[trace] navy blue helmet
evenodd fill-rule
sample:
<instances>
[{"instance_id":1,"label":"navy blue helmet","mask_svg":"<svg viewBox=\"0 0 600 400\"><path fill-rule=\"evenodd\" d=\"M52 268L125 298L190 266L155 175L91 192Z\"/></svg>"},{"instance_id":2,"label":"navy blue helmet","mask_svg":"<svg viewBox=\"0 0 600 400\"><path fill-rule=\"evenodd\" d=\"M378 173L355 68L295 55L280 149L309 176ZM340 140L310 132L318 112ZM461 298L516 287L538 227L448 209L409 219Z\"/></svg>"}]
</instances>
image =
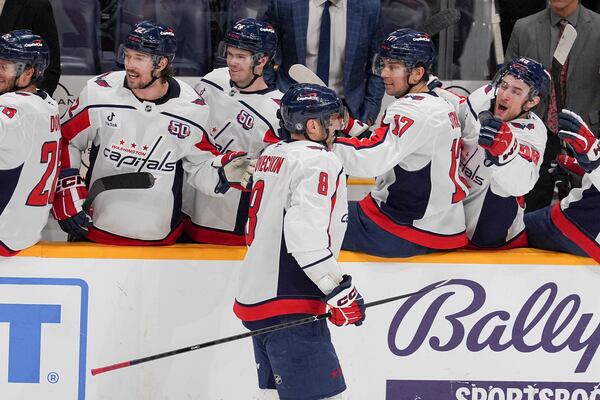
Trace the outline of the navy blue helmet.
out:
<instances>
[{"instance_id":1,"label":"navy blue helmet","mask_svg":"<svg viewBox=\"0 0 600 400\"><path fill-rule=\"evenodd\" d=\"M302 83L298 83L291 86L281 99L281 103L280 114L283 128L290 132L302 133L306 133L306 122L310 119L319 119L326 129L329 125L329 117L336 114L344 117L346 113L342 101L333 90L326 87L314 84Z\"/></svg>"},{"instance_id":2,"label":"navy blue helmet","mask_svg":"<svg viewBox=\"0 0 600 400\"><path fill-rule=\"evenodd\" d=\"M44 72L48 65L49 61L49 49L45 42L40 36L33 34L31 30L26 29L10 31L0 37L0 59L10 61L16 63L16 76L17 80L27 67L34 67L35 71L33 77L34 82L42 77Z\"/></svg>"},{"instance_id":3,"label":"navy blue helmet","mask_svg":"<svg viewBox=\"0 0 600 400\"><path fill-rule=\"evenodd\" d=\"M435 49L430 36L426 33L419 32L411 29L398 29L390 34L384 42L380 46L379 51L374 60L373 69L375 74L380 75L383 59L389 59L403 62L406 67L410 69L420 66L424 67L427 73L431 70L435 56Z\"/></svg>"},{"instance_id":4,"label":"navy blue helmet","mask_svg":"<svg viewBox=\"0 0 600 400\"><path fill-rule=\"evenodd\" d=\"M172 62L175 56L177 48L177 41L174 29L168 26L154 22L154 21L147 20L138 23L133 27L121 47L123 47L152 55L155 60L165 57ZM121 58L122 54L118 56Z\"/></svg>"},{"instance_id":5,"label":"navy blue helmet","mask_svg":"<svg viewBox=\"0 0 600 400\"><path fill-rule=\"evenodd\" d=\"M549 73L542 64L532 59L525 57L521 57L513 60L502 67L495 78L493 83L496 87L506 75L511 75L530 86L529 99L539 95L541 97L548 95L550 89L551 77Z\"/></svg>"},{"instance_id":6,"label":"navy blue helmet","mask_svg":"<svg viewBox=\"0 0 600 400\"><path fill-rule=\"evenodd\" d=\"M219 49L219 53L222 57L226 57L226 47L230 46L249 51L253 54L257 54L259 57L268 56L272 60L277 49L277 36L275 30L271 24L253 19L248 18L240 20L234 24L233 28L226 34L223 40L224 45Z\"/></svg>"}]
</instances>

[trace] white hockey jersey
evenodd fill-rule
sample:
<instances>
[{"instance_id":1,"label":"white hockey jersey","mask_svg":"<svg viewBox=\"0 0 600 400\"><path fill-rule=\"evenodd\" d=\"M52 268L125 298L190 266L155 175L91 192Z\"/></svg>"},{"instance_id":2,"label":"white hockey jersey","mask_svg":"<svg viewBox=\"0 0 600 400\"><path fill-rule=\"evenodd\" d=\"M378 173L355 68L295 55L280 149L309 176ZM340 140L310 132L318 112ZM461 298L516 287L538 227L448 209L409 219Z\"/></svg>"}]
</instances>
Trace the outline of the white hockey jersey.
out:
<instances>
[{"instance_id":1,"label":"white hockey jersey","mask_svg":"<svg viewBox=\"0 0 600 400\"><path fill-rule=\"evenodd\" d=\"M598 211L600 208L600 169L596 169L592 173L588 173L584 175L581 188L572 189L567 197L557 204L553 206L550 215L553 222L562 233L574 242L590 256L600 263L600 218L598 218Z\"/></svg>"},{"instance_id":2,"label":"white hockey jersey","mask_svg":"<svg viewBox=\"0 0 600 400\"><path fill-rule=\"evenodd\" d=\"M466 196L466 188L459 178L458 169L460 150L460 124L455 110L445 101L432 92L405 95L396 100L387 108L380 127L373 132L369 138L362 139L337 137L334 142L334 152L341 160L347 173L353 176L366 177L376 177L376 187L359 204L366 216L383 229L408 241L433 249L449 249L462 247L467 243L462 199Z\"/></svg>"},{"instance_id":3,"label":"white hockey jersey","mask_svg":"<svg viewBox=\"0 0 600 400\"><path fill-rule=\"evenodd\" d=\"M81 154L91 140L92 148L86 182L90 186L100 177L131 172L151 172L156 179L154 186L148 189L124 189L107 191L99 195L93 202L93 227L89 229L88 239L102 243L151 245L174 243L182 229L181 219L182 185L185 169L188 183L205 193L218 196L215 190L219 182L218 171L212 164L220 156L206 130L208 114L208 108L190 85L175 79L169 79L169 93L155 102L143 101L135 97L132 91L124 87L125 71L104 74L89 80L75 104L70 108L63 122L63 137L68 143L61 156L62 168L80 168Z\"/></svg>"},{"instance_id":4,"label":"white hockey jersey","mask_svg":"<svg viewBox=\"0 0 600 400\"><path fill-rule=\"evenodd\" d=\"M543 157L547 138L546 127L538 116L531 112L526 117L515 119L507 123L518 143L519 155L508 163L502 166L490 165L486 164L485 151L478 143L481 126L477 115L482 111L492 109L495 96L495 91L491 85L486 85L473 92L468 98L467 104L461 117L462 131L462 148L460 170L469 187L469 193L464 203L468 239L475 248L505 248L526 246L524 231L525 227L523 220L525 204L523 196L533 188L539 176L539 170Z\"/></svg>"},{"instance_id":5,"label":"white hockey jersey","mask_svg":"<svg viewBox=\"0 0 600 400\"><path fill-rule=\"evenodd\" d=\"M47 222L54 195L58 170L60 130L60 118L57 104L49 95L42 91L36 93L20 92L7 93L0 96L0 256L9 256L38 242L41 237L41 232Z\"/></svg>"},{"instance_id":6,"label":"white hockey jersey","mask_svg":"<svg viewBox=\"0 0 600 400\"><path fill-rule=\"evenodd\" d=\"M337 259L347 224L347 198L346 179L341 163L333 153L326 150L322 145L308 141L279 142L267 147L257 162L246 234L249 247L241 269L234 309L235 314L243 321L255 321L286 314L319 314L325 311L324 295L308 276L306 269L333 258ZM301 268L296 258L300 254L314 253L323 251L327 256Z\"/></svg>"},{"instance_id":7,"label":"white hockey jersey","mask_svg":"<svg viewBox=\"0 0 600 400\"><path fill-rule=\"evenodd\" d=\"M283 94L274 87L255 92L243 92L231 85L228 68L219 68L206 75L194 88L209 107L209 121L207 126L216 146L221 152L232 151L246 151L251 158L257 158L266 145L279 141L275 133L279 125L276 113L280 105L280 100ZM184 185L183 210L186 215L184 226L187 235L197 242L218 244L245 245L244 230L247 216L249 193L231 189L221 199L206 195L188 185Z\"/></svg>"}]
</instances>

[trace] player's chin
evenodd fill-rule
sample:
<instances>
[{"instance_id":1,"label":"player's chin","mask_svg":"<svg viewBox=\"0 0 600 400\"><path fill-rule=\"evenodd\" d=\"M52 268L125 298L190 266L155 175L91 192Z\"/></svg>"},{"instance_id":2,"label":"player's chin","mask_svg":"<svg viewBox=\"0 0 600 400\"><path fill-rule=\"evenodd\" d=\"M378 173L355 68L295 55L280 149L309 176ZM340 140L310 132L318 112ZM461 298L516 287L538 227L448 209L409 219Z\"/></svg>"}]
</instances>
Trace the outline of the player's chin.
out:
<instances>
[{"instance_id":1,"label":"player's chin","mask_svg":"<svg viewBox=\"0 0 600 400\"><path fill-rule=\"evenodd\" d=\"M384 84L384 86L386 94L392 96L397 97L401 97L404 93L399 89L394 86L396 85L390 84Z\"/></svg>"}]
</instances>

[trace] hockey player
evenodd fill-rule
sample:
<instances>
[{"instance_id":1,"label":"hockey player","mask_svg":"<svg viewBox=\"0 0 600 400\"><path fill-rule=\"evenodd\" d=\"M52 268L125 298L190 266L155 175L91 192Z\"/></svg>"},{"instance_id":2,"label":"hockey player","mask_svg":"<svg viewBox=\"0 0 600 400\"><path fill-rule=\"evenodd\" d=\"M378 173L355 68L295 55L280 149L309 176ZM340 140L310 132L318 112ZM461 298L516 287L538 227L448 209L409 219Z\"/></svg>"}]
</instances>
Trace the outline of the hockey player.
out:
<instances>
[{"instance_id":1,"label":"hockey player","mask_svg":"<svg viewBox=\"0 0 600 400\"><path fill-rule=\"evenodd\" d=\"M559 203L524 215L528 242L531 247L539 248L590 256L600 264L600 220L597 216L600 202L600 141L595 137L581 117L568 110L563 110L559 114L559 137L569 144L575 156L575 160L563 156L562 163L571 166L570 170L580 169L579 175L583 175L582 187L571 190L568 196Z\"/></svg>"},{"instance_id":2,"label":"hockey player","mask_svg":"<svg viewBox=\"0 0 600 400\"><path fill-rule=\"evenodd\" d=\"M14 255L19 251L35 244L40 240L42 230L47 222L53 198L58 168L60 129L59 110L56 102L45 92L36 87L42 79L49 60L49 50L43 39L29 30L16 30L0 36L0 250L0 257Z\"/></svg>"},{"instance_id":3,"label":"hockey player","mask_svg":"<svg viewBox=\"0 0 600 400\"><path fill-rule=\"evenodd\" d=\"M106 73L88 81L75 104L70 108L63 123L62 135L64 142L61 158L61 169L53 211L63 230L74 236L102 243L133 245L173 244L182 231L181 205L183 170L187 172L187 182L205 193L220 195L228 190L231 182L238 182L244 166L241 160L242 153L219 154L206 132L208 108L189 85L172 77L172 63L176 50L176 38L172 28L150 21L144 21L135 25L119 51L118 60L124 64L125 71ZM93 201L93 226L82 207L86 194L86 187L79 175L82 153L88 145L89 140L92 144L89 169L85 181L91 186L98 178L130 172L151 172L156 178L155 186L146 190L121 189L103 192Z\"/></svg>"},{"instance_id":4,"label":"hockey player","mask_svg":"<svg viewBox=\"0 0 600 400\"><path fill-rule=\"evenodd\" d=\"M344 234L347 209L345 172L338 158L328 150L335 130L343 128L342 116L344 109L341 101L332 89L310 84L295 84L282 97L282 128L290 132L291 139L267 147L257 162L246 233L248 249L241 271L234 311L246 327L252 330L297 319L303 315L314 315L323 313L328 305L332 314L329 321L339 326L352 324L360 325L364 319L364 301L353 285L351 277L343 274L336 260ZM275 388L281 399L339 399L346 386L325 320L252 337L262 398L276 399Z\"/></svg>"},{"instance_id":5,"label":"hockey player","mask_svg":"<svg viewBox=\"0 0 600 400\"><path fill-rule=\"evenodd\" d=\"M546 127L540 118L531 111L548 92L550 85L550 75L541 64L531 59L523 57L507 63L499 72L493 82L478 89L469 96L461 116L462 130L462 149L460 170L468 185L469 193L464 202L468 239L471 248L512 248L526 245L523 217L525 204L523 196L531 190L537 181L546 143Z\"/></svg>"},{"instance_id":6,"label":"hockey player","mask_svg":"<svg viewBox=\"0 0 600 400\"><path fill-rule=\"evenodd\" d=\"M466 244L465 225L462 201L466 193L466 188L459 178L458 169L460 150L460 127L457 114L450 105L426 86L434 57L434 48L430 36L410 29L401 29L393 32L382 44L373 64L374 73L382 76L387 94L397 98L387 109L379 127L366 139L338 137L334 142L334 152L341 160L347 173L353 176L368 177L376 176L376 187L361 202L349 202L348 228L342 248L386 257L406 257L447 249L460 248Z\"/></svg>"},{"instance_id":7,"label":"hockey player","mask_svg":"<svg viewBox=\"0 0 600 400\"><path fill-rule=\"evenodd\" d=\"M275 134L278 125L276 114L282 94L273 86L268 86L262 76L264 70L271 62L277 48L277 37L271 25L251 19L244 19L237 22L226 36L220 47L220 54L227 59L227 67L214 70L205 76L195 88L201 98L209 107L209 122L210 132L218 149L222 151L245 151L253 159L257 158L261 150L268 144L279 141ZM235 190L229 191L222 199L207 195L189 185L184 185L183 209L186 216L184 220L184 230L191 239L197 242L230 245L245 245L244 228L247 216L249 193Z\"/></svg>"}]
</instances>

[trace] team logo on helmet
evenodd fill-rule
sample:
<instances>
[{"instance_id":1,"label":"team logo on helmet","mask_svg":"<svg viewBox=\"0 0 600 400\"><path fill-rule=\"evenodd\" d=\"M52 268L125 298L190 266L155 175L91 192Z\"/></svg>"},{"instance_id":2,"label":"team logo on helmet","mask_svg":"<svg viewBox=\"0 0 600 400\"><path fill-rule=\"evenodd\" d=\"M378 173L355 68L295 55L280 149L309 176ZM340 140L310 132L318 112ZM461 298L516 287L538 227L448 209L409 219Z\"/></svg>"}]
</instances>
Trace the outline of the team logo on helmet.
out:
<instances>
[{"instance_id":1,"label":"team logo on helmet","mask_svg":"<svg viewBox=\"0 0 600 400\"><path fill-rule=\"evenodd\" d=\"M175 33L173 29L169 27L167 29L161 32L160 33L161 36L166 36L175 37Z\"/></svg>"}]
</instances>

